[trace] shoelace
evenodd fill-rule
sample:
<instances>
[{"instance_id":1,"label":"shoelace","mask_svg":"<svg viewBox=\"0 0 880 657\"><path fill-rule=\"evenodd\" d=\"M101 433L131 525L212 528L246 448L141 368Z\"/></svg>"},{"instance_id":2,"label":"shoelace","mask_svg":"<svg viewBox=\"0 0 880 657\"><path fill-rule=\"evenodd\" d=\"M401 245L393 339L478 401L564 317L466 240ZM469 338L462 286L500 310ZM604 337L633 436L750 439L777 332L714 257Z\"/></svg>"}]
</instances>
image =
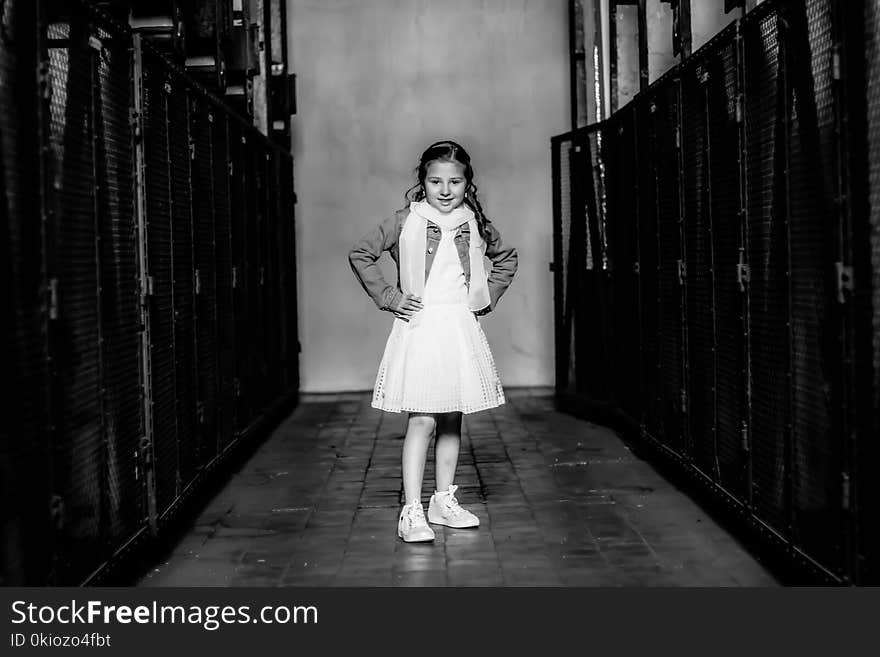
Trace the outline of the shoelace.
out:
<instances>
[{"instance_id":1,"label":"shoelace","mask_svg":"<svg viewBox=\"0 0 880 657\"><path fill-rule=\"evenodd\" d=\"M410 526L416 525L427 524L425 517L424 510L420 505L411 505L408 514Z\"/></svg>"},{"instance_id":2,"label":"shoelace","mask_svg":"<svg viewBox=\"0 0 880 657\"><path fill-rule=\"evenodd\" d=\"M464 512L454 494L458 490L458 485L449 485L448 494L442 497L445 498L444 503L448 510L451 516L456 516Z\"/></svg>"}]
</instances>

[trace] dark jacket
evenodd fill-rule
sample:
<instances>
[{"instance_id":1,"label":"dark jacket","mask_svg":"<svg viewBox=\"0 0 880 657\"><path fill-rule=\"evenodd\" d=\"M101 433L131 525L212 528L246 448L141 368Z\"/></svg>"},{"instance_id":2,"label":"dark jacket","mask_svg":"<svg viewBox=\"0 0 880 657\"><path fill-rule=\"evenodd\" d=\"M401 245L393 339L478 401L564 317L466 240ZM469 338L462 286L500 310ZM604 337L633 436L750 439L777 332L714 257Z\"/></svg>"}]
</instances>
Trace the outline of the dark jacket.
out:
<instances>
[{"instance_id":1,"label":"dark jacket","mask_svg":"<svg viewBox=\"0 0 880 657\"><path fill-rule=\"evenodd\" d=\"M350 251L349 260L352 270L367 293L381 310L395 311L404 297L400 287L399 240L404 222L409 213L409 207L397 211L361 238ZM491 304L476 314L483 315L493 310L511 282L517 269L518 257L515 249L502 243L501 235L491 222L486 221L486 256L492 261L492 268L488 275L488 287ZM466 285L470 285L470 261L468 252L470 239L469 225L465 223L457 229L454 240L465 275ZM440 227L428 220L427 231L427 251L425 261L425 279L427 280L441 236ZM386 281L377 262L382 252L388 250L397 268L397 283L394 287Z\"/></svg>"}]
</instances>

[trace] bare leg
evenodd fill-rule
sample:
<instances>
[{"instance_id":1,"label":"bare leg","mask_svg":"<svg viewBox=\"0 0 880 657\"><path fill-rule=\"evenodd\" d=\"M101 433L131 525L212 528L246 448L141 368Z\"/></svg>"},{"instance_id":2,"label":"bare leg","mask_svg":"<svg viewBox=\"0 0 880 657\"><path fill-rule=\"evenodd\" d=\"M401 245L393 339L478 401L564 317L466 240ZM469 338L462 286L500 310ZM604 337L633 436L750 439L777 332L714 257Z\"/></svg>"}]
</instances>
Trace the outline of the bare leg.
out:
<instances>
[{"instance_id":1,"label":"bare leg","mask_svg":"<svg viewBox=\"0 0 880 657\"><path fill-rule=\"evenodd\" d=\"M435 459L436 491L446 491L454 481L458 458L461 439L462 412L457 412L437 414L437 436L435 442Z\"/></svg>"},{"instance_id":2,"label":"bare leg","mask_svg":"<svg viewBox=\"0 0 880 657\"><path fill-rule=\"evenodd\" d=\"M435 416L428 414L419 414L411 413L404 442L402 456L402 469L405 499L405 503L409 504L415 501L420 501L422 484L427 450L436 425Z\"/></svg>"}]
</instances>

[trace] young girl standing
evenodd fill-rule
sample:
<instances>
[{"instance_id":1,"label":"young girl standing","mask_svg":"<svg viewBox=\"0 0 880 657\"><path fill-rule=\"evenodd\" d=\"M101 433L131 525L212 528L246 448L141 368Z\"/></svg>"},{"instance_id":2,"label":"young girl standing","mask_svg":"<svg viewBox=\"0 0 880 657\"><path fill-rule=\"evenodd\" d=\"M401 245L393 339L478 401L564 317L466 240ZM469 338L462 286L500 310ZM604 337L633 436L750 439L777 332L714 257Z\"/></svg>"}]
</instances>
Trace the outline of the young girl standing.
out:
<instances>
[{"instance_id":1,"label":"young girl standing","mask_svg":"<svg viewBox=\"0 0 880 657\"><path fill-rule=\"evenodd\" d=\"M427 521L456 528L479 526L478 518L458 504L453 483L460 447L462 415L503 405L504 395L486 337L476 318L493 310L516 272L518 259L515 249L502 243L500 233L486 217L478 199L470 157L463 147L449 140L433 144L422 154L418 168L418 182L404 195L410 203L374 228L353 247L348 257L354 273L379 308L396 315L377 374L371 406L389 412L410 412L403 448L402 471L406 502L399 516L398 535L406 542L434 540L434 533L427 523L420 498L426 457L431 438L435 436L436 492L430 497ZM383 251L389 251L397 267L398 279L396 288L386 281L377 262ZM484 256L493 263L489 272L485 271Z\"/></svg>"}]
</instances>

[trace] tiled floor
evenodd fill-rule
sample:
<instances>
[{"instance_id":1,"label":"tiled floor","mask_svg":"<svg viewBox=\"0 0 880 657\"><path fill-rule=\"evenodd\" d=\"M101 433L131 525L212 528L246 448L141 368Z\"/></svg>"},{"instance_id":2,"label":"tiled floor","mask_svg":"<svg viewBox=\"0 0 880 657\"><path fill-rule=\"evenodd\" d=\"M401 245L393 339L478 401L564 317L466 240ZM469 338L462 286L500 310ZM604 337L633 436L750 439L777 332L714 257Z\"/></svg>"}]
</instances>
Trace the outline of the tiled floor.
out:
<instances>
[{"instance_id":1,"label":"tiled floor","mask_svg":"<svg viewBox=\"0 0 880 657\"><path fill-rule=\"evenodd\" d=\"M550 390L507 390L508 403L500 408L466 417L457 478L459 501L481 518L479 529L456 530L437 526L435 543L405 544L396 537L396 524L401 497L400 453L407 415L385 414L371 408L369 394L304 396L299 406L212 501L180 543L151 568L140 584L144 586L755 586L778 586L776 579L693 502L630 451L611 430L554 411ZM423 492L425 505L433 487L433 455L429 454Z\"/></svg>"}]
</instances>

